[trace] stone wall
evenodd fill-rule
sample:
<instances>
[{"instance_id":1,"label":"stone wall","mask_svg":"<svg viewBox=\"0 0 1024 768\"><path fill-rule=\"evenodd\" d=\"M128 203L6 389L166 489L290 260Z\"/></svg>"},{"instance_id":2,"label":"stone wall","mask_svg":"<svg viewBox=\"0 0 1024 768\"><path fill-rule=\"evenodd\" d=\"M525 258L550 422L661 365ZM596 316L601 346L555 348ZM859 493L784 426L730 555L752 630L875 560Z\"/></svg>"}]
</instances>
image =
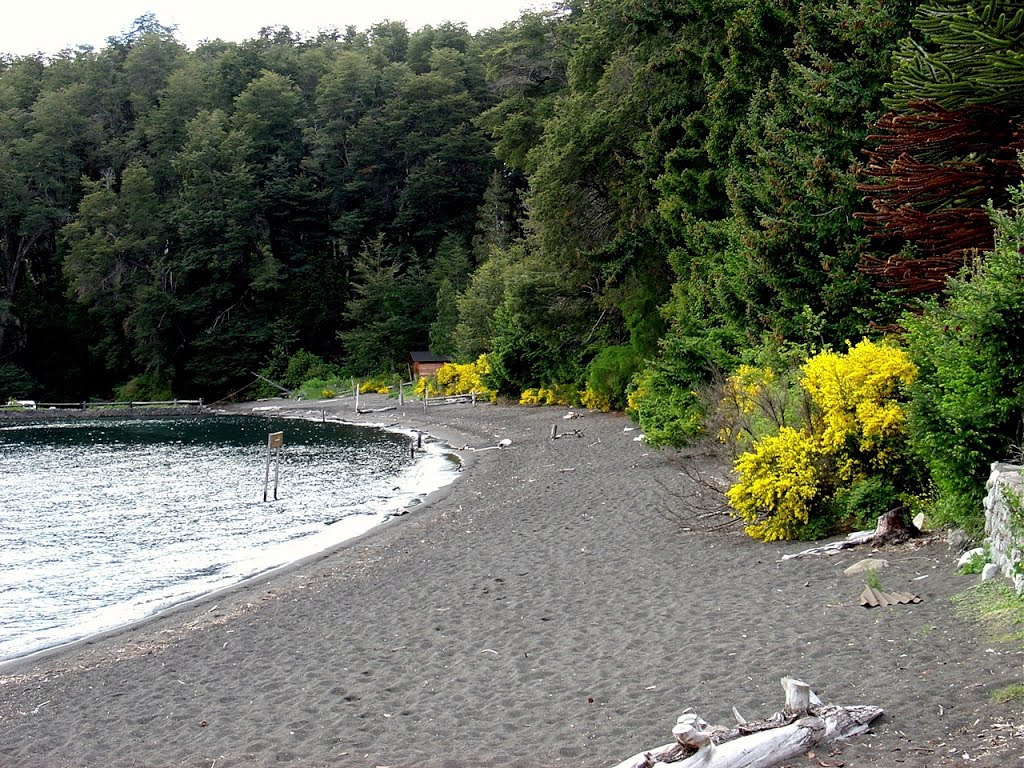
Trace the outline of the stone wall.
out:
<instances>
[{"instance_id":1,"label":"stone wall","mask_svg":"<svg viewBox=\"0 0 1024 768\"><path fill-rule=\"evenodd\" d=\"M1016 590L1020 595L1024 593L1024 521L1019 511L1024 503L1024 467L1002 463L994 463L987 485L987 494L984 501L986 520L986 536L991 552L990 559L999 569L1002 574L1013 581ZM1012 520L1015 505L1018 510L1016 526ZM1008 501L1008 497L1017 501Z\"/></svg>"}]
</instances>

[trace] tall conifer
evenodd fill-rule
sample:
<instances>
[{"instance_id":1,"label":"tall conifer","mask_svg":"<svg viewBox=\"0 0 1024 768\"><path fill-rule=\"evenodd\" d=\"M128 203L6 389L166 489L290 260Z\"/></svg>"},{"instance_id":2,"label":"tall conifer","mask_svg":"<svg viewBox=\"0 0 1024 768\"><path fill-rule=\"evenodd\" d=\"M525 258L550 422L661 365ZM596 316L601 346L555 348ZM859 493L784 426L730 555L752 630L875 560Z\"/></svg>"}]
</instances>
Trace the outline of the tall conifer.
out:
<instances>
[{"instance_id":1,"label":"tall conifer","mask_svg":"<svg viewBox=\"0 0 1024 768\"><path fill-rule=\"evenodd\" d=\"M1022 176L1016 153L1024 149L1024 3L1001 0L973 3L954 0L935 0L921 7L913 22L918 36L904 41L898 56L888 113L877 122L876 148L868 153L867 173L872 182L862 185L874 212L860 214L889 253L864 259L862 269L881 277L897 290L913 293L940 290L971 254L993 247L992 228L982 207L990 199L998 206L1006 203L1006 189Z\"/></svg>"}]
</instances>

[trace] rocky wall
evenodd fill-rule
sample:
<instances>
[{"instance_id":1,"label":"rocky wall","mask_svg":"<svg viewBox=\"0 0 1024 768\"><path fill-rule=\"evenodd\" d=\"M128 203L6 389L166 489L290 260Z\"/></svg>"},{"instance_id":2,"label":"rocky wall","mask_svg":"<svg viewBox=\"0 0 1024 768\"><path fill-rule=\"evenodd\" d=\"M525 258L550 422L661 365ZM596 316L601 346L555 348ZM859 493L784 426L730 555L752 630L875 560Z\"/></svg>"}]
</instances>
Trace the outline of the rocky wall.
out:
<instances>
[{"instance_id":1,"label":"rocky wall","mask_svg":"<svg viewBox=\"0 0 1024 768\"><path fill-rule=\"evenodd\" d=\"M1003 575L1012 580L1018 594L1024 594L1024 467L1002 463L994 463L987 485L987 494L984 500L986 519L986 536L990 549L990 561L995 564Z\"/></svg>"}]
</instances>

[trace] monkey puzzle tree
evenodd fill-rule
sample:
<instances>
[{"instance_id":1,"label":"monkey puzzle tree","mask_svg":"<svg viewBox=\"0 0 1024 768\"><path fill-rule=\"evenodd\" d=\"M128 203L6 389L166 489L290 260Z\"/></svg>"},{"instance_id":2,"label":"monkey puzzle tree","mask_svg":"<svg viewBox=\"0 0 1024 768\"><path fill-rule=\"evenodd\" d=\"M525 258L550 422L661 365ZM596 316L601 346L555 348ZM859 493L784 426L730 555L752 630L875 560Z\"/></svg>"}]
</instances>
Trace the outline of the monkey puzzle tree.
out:
<instances>
[{"instance_id":1,"label":"monkey puzzle tree","mask_svg":"<svg viewBox=\"0 0 1024 768\"><path fill-rule=\"evenodd\" d=\"M860 215L881 242L883 254L864 258L861 269L882 278L891 288L908 293L939 291L970 255L993 247L993 229L983 206L990 200L998 207L1008 202L1006 190L1022 177L1016 154L1024 148L1024 3L1001 0L973 3L956 0L935 0L921 7L912 23L917 35L904 41L898 55L888 113L877 122L876 148L869 152L866 173L872 180L862 186L874 211Z\"/></svg>"}]
</instances>

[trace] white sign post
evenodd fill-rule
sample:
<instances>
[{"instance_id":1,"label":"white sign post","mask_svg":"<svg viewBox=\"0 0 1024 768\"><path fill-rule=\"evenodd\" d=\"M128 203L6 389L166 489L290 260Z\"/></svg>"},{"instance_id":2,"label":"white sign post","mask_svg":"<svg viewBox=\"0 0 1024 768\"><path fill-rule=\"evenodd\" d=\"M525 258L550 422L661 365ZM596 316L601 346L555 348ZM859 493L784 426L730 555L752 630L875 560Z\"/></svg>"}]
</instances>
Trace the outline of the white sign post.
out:
<instances>
[{"instance_id":1,"label":"white sign post","mask_svg":"<svg viewBox=\"0 0 1024 768\"><path fill-rule=\"evenodd\" d=\"M267 500L269 481L271 454L273 450L276 454L274 484L274 500L277 500L280 464L280 455L284 442L284 432L268 433L267 455L265 469L265 483L263 499L265 503Z\"/></svg>"}]
</instances>

